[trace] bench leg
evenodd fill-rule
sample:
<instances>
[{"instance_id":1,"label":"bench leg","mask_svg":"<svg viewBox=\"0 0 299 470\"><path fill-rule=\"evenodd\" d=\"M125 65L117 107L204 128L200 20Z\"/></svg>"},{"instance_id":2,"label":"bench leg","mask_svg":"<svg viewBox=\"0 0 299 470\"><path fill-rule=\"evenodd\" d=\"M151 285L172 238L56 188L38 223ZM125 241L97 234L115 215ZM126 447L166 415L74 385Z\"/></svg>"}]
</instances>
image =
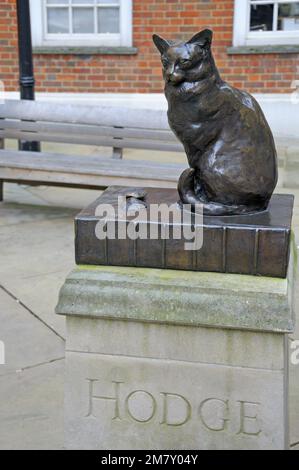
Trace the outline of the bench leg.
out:
<instances>
[{"instance_id":1,"label":"bench leg","mask_svg":"<svg viewBox=\"0 0 299 470\"><path fill-rule=\"evenodd\" d=\"M114 147L113 150L112 158L115 159L122 159L123 155L123 149L121 148Z\"/></svg>"},{"instance_id":2,"label":"bench leg","mask_svg":"<svg viewBox=\"0 0 299 470\"><path fill-rule=\"evenodd\" d=\"M4 181L2 180L0 180L0 202L3 201L4 191L3 193L4 185Z\"/></svg>"}]
</instances>

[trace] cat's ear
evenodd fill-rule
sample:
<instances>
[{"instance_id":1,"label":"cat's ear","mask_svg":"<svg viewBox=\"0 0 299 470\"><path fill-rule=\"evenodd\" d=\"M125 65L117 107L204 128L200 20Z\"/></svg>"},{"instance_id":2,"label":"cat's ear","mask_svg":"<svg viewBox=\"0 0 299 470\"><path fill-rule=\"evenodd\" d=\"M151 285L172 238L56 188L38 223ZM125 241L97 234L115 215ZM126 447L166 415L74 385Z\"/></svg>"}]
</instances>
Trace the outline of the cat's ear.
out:
<instances>
[{"instance_id":1,"label":"cat's ear","mask_svg":"<svg viewBox=\"0 0 299 470\"><path fill-rule=\"evenodd\" d=\"M155 34L152 37L154 43L157 48L162 55L167 49L168 49L170 45L166 40L159 36Z\"/></svg>"},{"instance_id":2,"label":"cat's ear","mask_svg":"<svg viewBox=\"0 0 299 470\"><path fill-rule=\"evenodd\" d=\"M211 30L207 29L204 30L194 35L187 43L188 44L196 44L202 47L210 47L211 43L212 43L213 33Z\"/></svg>"}]
</instances>

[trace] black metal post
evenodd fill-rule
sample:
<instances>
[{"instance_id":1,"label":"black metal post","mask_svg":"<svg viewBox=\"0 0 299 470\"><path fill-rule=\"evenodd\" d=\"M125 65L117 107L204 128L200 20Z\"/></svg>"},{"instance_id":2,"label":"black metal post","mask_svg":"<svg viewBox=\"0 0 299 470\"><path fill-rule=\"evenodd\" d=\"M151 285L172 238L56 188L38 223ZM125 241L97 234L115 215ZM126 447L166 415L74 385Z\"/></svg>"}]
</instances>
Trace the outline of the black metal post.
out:
<instances>
[{"instance_id":1,"label":"black metal post","mask_svg":"<svg viewBox=\"0 0 299 470\"><path fill-rule=\"evenodd\" d=\"M30 11L29 0L17 0L18 35L19 51L20 90L20 97L24 100L34 100L35 96L35 92L34 88L35 84L34 75L33 64L32 47L31 32ZM33 142L19 141L19 147L21 150L36 151L40 150L40 142Z\"/></svg>"}]
</instances>

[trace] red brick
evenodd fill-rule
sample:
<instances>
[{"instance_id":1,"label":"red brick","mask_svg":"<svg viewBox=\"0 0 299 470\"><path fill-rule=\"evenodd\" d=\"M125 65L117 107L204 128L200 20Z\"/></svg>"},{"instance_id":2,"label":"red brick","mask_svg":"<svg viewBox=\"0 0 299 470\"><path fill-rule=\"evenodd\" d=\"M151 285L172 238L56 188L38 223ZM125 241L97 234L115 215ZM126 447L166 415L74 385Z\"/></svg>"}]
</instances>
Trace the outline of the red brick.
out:
<instances>
[{"instance_id":1,"label":"red brick","mask_svg":"<svg viewBox=\"0 0 299 470\"><path fill-rule=\"evenodd\" d=\"M73 55L35 55L34 60L35 65L36 89L40 92L92 92L155 93L164 91L160 61L151 38L152 34L156 32L167 38L188 38L204 27L211 27L214 32L214 54L223 78L235 86L255 92L267 93L285 93L293 91L291 87L292 81L299 78L299 54L239 55L232 56L227 54L226 49L232 45L234 0L133 0L133 41L138 50L138 55L126 56L119 55L103 56L98 55L85 57ZM15 0L0 0L0 78L3 82L7 91L14 91L18 89L18 67L17 28Z\"/></svg>"}]
</instances>

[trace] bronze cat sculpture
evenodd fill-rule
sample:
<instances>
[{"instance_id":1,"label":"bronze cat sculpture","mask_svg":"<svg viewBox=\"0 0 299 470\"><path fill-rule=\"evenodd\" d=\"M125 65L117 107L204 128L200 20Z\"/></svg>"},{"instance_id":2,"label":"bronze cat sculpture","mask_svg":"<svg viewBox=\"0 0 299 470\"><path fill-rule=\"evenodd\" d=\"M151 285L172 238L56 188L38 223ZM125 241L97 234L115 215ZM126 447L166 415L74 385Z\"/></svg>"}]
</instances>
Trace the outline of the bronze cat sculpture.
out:
<instances>
[{"instance_id":1,"label":"bronze cat sculpture","mask_svg":"<svg viewBox=\"0 0 299 470\"><path fill-rule=\"evenodd\" d=\"M248 93L232 87L220 78L211 50L213 32L207 29L198 33L186 43L168 41L154 34L153 40L161 55L165 85L165 93L168 103L168 119L171 128L184 146L190 168L184 171L179 179L178 188L181 204L191 204L192 209L197 204L203 204L203 214L208 215L236 215L265 210L277 183L277 157L273 137L265 117L257 101Z\"/></svg>"}]
</instances>

